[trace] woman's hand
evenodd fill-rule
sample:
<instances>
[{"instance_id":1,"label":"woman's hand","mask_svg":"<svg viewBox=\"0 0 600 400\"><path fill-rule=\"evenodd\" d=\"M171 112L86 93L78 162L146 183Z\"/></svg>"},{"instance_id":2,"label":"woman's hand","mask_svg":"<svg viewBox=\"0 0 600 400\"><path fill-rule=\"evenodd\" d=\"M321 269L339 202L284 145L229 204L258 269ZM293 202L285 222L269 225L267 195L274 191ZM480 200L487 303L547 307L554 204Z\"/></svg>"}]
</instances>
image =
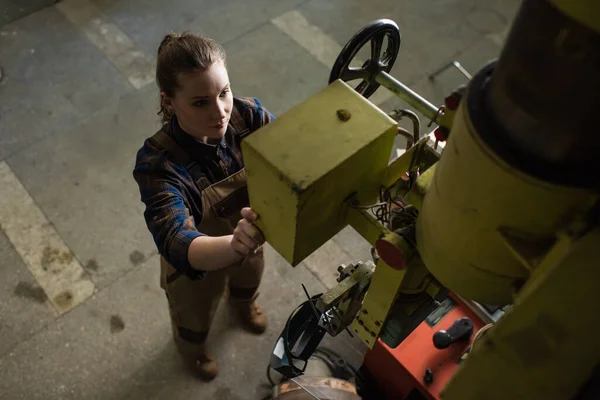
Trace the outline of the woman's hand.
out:
<instances>
[{"instance_id":1,"label":"woman's hand","mask_svg":"<svg viewBox=\"0 0 600 400\"><path fill-rule=\"evenodd\" d=\"M249 208L243 208L241 211L242 218L238 223L233 232L233 236L231 242L231 246L236 253L245 256L252 254L266 241L262 233L254 223L258 220L258 215Z\"/></svg>"}]
</instances>

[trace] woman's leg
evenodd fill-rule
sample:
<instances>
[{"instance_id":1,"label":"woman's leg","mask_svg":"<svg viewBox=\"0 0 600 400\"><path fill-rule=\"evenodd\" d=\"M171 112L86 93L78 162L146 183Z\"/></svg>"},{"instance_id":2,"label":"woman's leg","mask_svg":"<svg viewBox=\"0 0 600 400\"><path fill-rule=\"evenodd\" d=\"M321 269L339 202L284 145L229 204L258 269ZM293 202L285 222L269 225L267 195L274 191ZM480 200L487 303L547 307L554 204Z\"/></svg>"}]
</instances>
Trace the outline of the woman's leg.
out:
<instances>
[{"instance_id":1,"label":"woman's leg","mask_svg":"<svg viewBox=\"0 0 600 400\"><path fill-rule=\"evenodd\" d=\"M186 361L194 364L201 377L208 379L214 378L218 371L217 364L206 351L206 340L217 308L224 291L227 275L225 269L208 272L202 280L192 280L185 276L180 274L162 258L161 261L161 284L167 295L173 330L174 338L179 351Z\"/></svg>"},{"instance_id":2,"label":"woman's leg","mask_svg":"<svg viewBox=\"0 0 600 400\"><path fill-rule=\"evenodd\" d=\"M258 295L258 290L262 277L264 269L264 264L263 247L260 247L254 255L248 258L240 265L233 266L228 268L229 278L229 289L230 299L233 305L236 309L243 323L252 331L258 333L264 332L267 326L267 319L261 307L255 302Z\"/></svg>"}]
</instances>

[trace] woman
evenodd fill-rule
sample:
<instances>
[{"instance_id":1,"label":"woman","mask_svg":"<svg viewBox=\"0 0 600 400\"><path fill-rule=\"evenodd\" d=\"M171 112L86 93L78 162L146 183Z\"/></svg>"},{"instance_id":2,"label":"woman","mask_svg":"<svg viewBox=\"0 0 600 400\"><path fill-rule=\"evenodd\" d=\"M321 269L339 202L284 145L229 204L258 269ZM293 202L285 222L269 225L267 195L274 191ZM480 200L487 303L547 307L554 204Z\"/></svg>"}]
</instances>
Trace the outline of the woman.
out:
<instances>
[{"instance_id":1,"label":"woman","mask_svg":"<svg viewBox=\"0 0 600 400\"><path fill-rule=\"evenodd\" d=\"M246 327L257 333L265 332L267 321L264 313L256 303L257 292L263 271L263 236L254 223L258 216L250 209L240 145L242 139L275 118L256 99L233 97L227 72L224 50L212 40L190 33L166 35L158 49L156 76L161 100L162 129L146 141L138 153L134 173L145 208L144 217L161 255L161 287L166 291L175 341L184 358L191 361L202 378L213 379L217 374L217 363L206 351L205 344L215 310L227 286L232 304Z\"/></svg>"}]
</instances>

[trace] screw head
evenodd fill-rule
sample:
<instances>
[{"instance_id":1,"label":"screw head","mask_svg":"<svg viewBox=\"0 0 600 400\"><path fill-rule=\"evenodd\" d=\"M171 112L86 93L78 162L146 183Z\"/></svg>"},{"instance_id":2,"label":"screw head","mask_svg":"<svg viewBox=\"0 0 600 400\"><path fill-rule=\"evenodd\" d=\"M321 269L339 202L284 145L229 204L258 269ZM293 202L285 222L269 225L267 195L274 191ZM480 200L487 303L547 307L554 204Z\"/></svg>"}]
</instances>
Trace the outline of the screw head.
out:
<instances>
[{"instance_id":1,"label":"screw head","mask_svg":"<svg viewBox=\"0 0 600 400\"><path fill-rule=\"evenodd\" d=\"M434 377L432 370L429 368L427 368L424 375L423 381L427 384L433 383Z\"/></svg>"}]
</instances>

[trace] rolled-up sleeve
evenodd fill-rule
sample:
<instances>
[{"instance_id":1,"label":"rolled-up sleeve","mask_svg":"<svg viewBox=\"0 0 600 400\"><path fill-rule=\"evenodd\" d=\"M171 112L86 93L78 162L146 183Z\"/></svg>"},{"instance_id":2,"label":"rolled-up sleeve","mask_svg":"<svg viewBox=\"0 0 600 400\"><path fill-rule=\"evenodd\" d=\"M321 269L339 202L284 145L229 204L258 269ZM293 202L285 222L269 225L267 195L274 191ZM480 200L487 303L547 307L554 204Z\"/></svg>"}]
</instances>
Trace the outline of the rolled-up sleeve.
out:
<instances>
[{"instance_id":1,"label":"rolled-up sleeve","mask_svg":"<svg viewBox=\"0 0 600 400\"><path fill-rule=\"evenodd\" d=\"M204 272L193 269L188 260L188 252L191 242L196 238L204 235L196 229L194 218L191 214L182 194L183 189L176 170L160 169L154 168L151 164L142 162L136 165L133 175L139 187L141 199L145 206L144 217L148 228L152 235L159 252L173 267L194 280L203 277Z\"/></svg>"}]
</instances>

